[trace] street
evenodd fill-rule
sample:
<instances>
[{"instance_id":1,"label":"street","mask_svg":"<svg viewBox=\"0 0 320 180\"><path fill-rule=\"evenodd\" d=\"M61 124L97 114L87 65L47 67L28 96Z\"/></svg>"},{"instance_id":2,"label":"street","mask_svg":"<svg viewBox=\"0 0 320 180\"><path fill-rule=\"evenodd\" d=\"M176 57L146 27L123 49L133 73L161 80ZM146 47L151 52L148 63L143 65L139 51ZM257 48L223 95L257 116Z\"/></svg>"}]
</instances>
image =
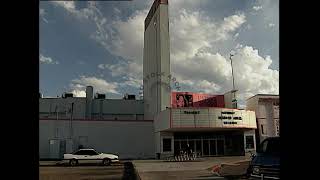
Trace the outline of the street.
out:
<instances>
[{"instance_id":1,"label":"street","mask_svg":"<svg viewBox=\"0 0 320 180\"><path fill-rule=\"evenodd\" d=\"M110 165L112 166L104 166L93 164L81 164L75 167L65 166L39 166L39 179L42 180L101 180L130 179L135 180L135 175L134 170L132 164L129 162L121 162L121 163Z\"/></svg>"}]
</instances>

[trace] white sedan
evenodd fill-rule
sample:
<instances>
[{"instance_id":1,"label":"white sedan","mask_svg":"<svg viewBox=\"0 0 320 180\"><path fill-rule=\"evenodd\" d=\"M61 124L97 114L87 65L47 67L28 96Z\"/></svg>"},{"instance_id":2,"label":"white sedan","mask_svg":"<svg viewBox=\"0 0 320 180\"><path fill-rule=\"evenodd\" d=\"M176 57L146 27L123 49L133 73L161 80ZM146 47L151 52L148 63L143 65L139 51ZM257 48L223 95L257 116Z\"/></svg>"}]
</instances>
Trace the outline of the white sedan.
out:
<instances>
[{"instance_id":1,"label":"white sedan","mask_svg":"<svg viewBox=\"0 0 320 180\"><path fill-rule=\"evenodd\" d=\"M64 160L67 160L71 166L74 166L80 163L80 161L83 162L95 162L99 161L100 162L104 165L110 165L111 163L118 162L119 160L117 155L111 154L98 153L93 149L79 149L79 150L71 154L64 154Z\"/></svg>"}]
</instances>

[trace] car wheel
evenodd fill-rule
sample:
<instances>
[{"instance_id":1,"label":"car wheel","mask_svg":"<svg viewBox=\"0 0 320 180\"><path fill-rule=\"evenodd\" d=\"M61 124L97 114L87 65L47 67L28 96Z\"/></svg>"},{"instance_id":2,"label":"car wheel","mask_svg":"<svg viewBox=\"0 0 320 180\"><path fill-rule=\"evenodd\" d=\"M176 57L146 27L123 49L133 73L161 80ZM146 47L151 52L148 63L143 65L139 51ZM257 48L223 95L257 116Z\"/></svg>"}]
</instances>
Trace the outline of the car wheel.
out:
<instances>
[{"instance_id":1,"label":"car wheel","mask_svg":"<svg viewBox=\"0 0 320 180\"><path fill-rule=\"evenodd\" d=\"M79 162L75 159L71 159L69 163L71 166L76 166L78 163Z\"/></svg>"},{"instance_id":2,"label":"car wheel","mask_svg":"<svg viewBox=\"0 0 320 180\"><path fill-rule=\"evenodd\" d=\"M104 159L102 163L102 164L106 166L110 165L111 162L110 159Z\"/></svg>"}]
</instances>

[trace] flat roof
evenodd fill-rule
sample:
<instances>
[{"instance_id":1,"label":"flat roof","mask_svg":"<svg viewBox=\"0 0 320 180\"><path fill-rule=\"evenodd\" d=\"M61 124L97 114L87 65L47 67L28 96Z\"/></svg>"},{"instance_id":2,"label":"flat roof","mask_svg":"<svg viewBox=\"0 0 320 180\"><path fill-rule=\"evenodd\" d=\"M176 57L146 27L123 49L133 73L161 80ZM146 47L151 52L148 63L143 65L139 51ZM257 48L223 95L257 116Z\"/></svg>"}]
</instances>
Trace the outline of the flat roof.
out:
<instances>
[{"instance_id":1,"label":"flat roof","mask_svg":"<svg viewBox=\"0 0 320 180\"><path fill-rule=\"evenodd\" d=\"M86 98L84 97L66 97L68 98L60 97L43 97L38 99L66 99L69 98L67 99L74 98Z\"/></svg>"},{"instance_id":2,"label":"flat roof","mask_svg":"<svg viewBox=\"0 0 320 180\"><path fill-rule=\"evenodd\" d=\"M84 99L87 97L69 97L65 98L61 97L44 97L42 98L38 98L41 99L70 99L75 98L80 99ZM143 99L121 99L123 98L115 99L109 99L105 98L107 99L102 99L103 100L110 100L125 101L133 101L131 100L139 101L143 101ZM98 99L94 98L91 100L102 100L100 99Z\"/></svg>"},{"instance_id":3,"label":"flat roof","mask_svg":"<svg viewBox=\"0 0 320 180\"><path fill-rule=\"evenodd\" d=\"M263 96L274 96L274 97L278 96L279 98L279 93L278 95L276 94L257 94L247 99L248 100L255 97L260 96L262 96L263 99Z\"/></svg>"}]
</instances>

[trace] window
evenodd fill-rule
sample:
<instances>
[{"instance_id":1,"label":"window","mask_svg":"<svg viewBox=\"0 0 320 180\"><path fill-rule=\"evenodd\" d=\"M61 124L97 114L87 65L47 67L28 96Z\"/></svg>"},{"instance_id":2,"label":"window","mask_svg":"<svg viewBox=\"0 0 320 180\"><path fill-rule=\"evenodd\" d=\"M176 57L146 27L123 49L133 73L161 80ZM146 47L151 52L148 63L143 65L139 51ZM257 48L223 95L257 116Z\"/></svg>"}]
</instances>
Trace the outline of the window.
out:
<instances>
[{"instance_id":1,"label":"window","mask_svg":"<svg viewBox=\"0 0 320 180\"><path fill-rule=\"evenodd\" d=\"M76 152L75 151L74 155L84 155L84 150L80 150Z\"/></svg>"},{"instance_id":2,"label":"window","mask_svg":"<svg viewBox=\"0 0 320 180\"><path fill-rule=\"evenodd\" d=\"M254 137L252 136L246 136L246 149L254 149Z\"/></svg>"},{"instance_id":3,"label":"window","mask_svg":"<svg viewBox=\"0 0 320 180\"><path fill-rule=\"evenodd\" d=\"M264 141L261 145L261 152L266 152L267 150L267 146L268 142L266 141Z\"/></svg>"},{"instance_id":4,"label":"window","mask_svg":"<svg viewBox=\"0 0 320 180\"><path fill-rule=\"evenodd\" d=\"M171 149L171 139L169 138L164 138L163 141L163 152L168 152L169 151L170 153Z\"/></svg>"},{"instance_id":5,"label":"window","mask_svg":"<svg viewBox=\"0 0 320 180\"><path fill-rule=\"evenodd\" d=\"M265 126L261 125L261 134L265 134L264 131L264 127Z\"/></svg>"},{"instance_id":6,"label":"window","mask_svg":"<svg viewBox=\"0 0 320 180\"><path fill-rule=\"evenodd\" d=\"M88 150L87 153L87 155L98 155L98 153L96 151L92 150Z\"/></svg>"},{"instance_id":7,"label":"window","mask_svg":"<svg viewBox=\"0 0 320 180\"><path fill-rule=\"evenodd\" d=\"M220 112L223 114L235 114L235 112L230 112L224 111L226 112Z\"/></svg>"},{"instance_id":8,"label":"window","mask_svg":"<svg viewBox=\"0 0 320 180\"><path fill-rule=\"evenodd\" d=\"M78 155L97 155L98 153L96 151L92 150L80 150L75 153L73 154Z\"/></svg>"},{"instance_id":9,"label":"window","mask_svg":"<svg viewBox=\"0 0 320 180\"><path fill-rule=\"evenodd\" d=\"M261 148L261 152L264 153L272 153L276 154L280 153L280 139L278 138L271 138L273 139L268 139L263 142L262 143Z\"/></svg>"}]
</instances>

